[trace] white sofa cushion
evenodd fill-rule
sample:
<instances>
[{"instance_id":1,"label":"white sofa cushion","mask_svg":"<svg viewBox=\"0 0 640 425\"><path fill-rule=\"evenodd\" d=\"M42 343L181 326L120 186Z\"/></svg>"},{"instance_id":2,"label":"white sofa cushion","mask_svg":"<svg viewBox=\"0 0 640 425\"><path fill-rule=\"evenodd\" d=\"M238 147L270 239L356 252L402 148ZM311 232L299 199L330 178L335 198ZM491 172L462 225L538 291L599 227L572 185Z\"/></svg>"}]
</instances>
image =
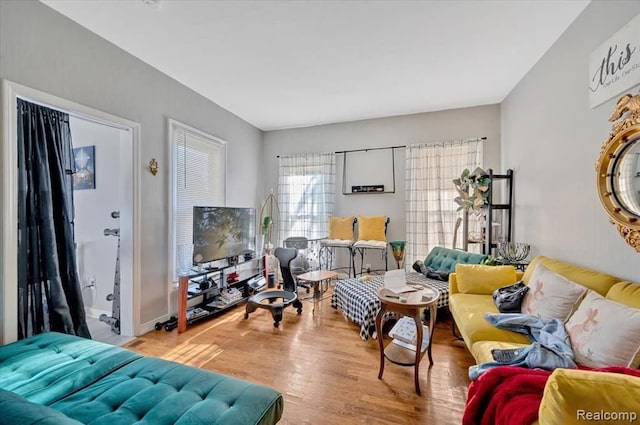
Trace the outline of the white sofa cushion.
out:
<instances>
[{"instance_id":1,"label":"white sofa cushion","mask_svg":"<svg viewBox=\"0 0 640 425\"><path fill-rule=\"evenodd\" d=\"M538 317L543 320L558 319L563 321L567 320L588 289L583 286L579 285L556 273L550 270L542 264L538 264L532 274L528 282L529 290L523 299L521 309L522 313L532 315Z\"/></svg>"},{"instance_id":2,"label":"white sofa cushion","mask_svg":"<svg viewBox=\"0 0 640 425\"><path fill-rule=\"evenodd\" d=\"M622 366L636 368L640 367L640 309L631 308L607 299L592 291L589 291L576 310L566 323L566 327L571 343L576 363L590 367Z\"/></svg>"}]
</instances>

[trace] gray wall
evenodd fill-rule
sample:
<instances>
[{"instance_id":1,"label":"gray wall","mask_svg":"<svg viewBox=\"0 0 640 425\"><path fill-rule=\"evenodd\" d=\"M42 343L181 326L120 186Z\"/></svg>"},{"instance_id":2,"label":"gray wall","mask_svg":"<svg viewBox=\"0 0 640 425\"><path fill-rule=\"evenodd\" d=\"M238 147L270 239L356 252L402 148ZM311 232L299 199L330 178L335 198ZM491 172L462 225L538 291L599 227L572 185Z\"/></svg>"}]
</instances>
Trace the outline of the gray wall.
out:
<instances>
[{"instance_id":1,"label":"gray wall","mask_svg":"<svg viewBox=\"0 0 640 425\"><path fill-rule=\"evenodd\" d=\"M278 165L277 155L296 153L327 152L422 143L441 140L453 140L477 137L487 137L484 150L484 167L500 170L500 105L489 105L477 107L333 124L294 129L265 132L264 163L264 189L266 194L272 188L277 192ZM386 215L390 217L388 240L406 239L405 224L405 155L403 149L396 149L395 154L395 194L372 194L342 195L342 156L338 155L336 175L337 194L334 214L338 216L351 215ZM388 167L387 163L356 164L357 166L387 171ZM376 261L367 261L375 267ZM412 262L416 259L405 259Z\"/></svg>"},{"instance_id":2,"label":"gray wall","mask_svg":"<svg viewBox=\"0 0 640 425\"><path fill-rule=\"evenodd\" d=\"M255 207L262 196L256 187L261 167L261 144L262 132L239 118L41 3L34 1L0 1L0 77L103 111L140 123L142 133L140 164L135 165L143 168L141 183L142 210L141 281L141 323L148 322L168 313L168 236L167 208L168 203L167 118L173 118L217 136L228 141L227 205ZM152 157L157 158L161 171L155 177L146 171L146 165Z\"/></svg>"},{"instance_id":3,"label":"gray wall","mask_svg":"<svg viewBox=\"0 0 640 425\"><path fill-rule=\"evenodd\" d=\"M610 224L598 198L594 165L602 144L610 130L609 116L617 99L613 99L593 110L588 107L588 60L589 54L640 12L640 2L609 2L593 1L502 103L502 127L503 165L515 169L516 181L516 240L531 243L533 252L559 258L640 282L640 254L624 243L614 226ZM638 87L628 90L637 93Z\"/></svg>"}]
</instances>

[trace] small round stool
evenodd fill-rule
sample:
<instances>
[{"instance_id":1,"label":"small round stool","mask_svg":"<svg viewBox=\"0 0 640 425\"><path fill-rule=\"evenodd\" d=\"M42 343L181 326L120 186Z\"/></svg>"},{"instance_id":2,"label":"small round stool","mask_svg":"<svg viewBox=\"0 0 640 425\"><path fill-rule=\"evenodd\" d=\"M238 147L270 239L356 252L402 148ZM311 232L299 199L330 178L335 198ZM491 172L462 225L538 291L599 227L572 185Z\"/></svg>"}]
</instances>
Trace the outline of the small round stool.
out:
<instances>
[{"instance_id":1,"label":"small round stool","mask_svg":"<svg viewBox=\"0 0 640 425\"><path fill-rule=\"evenodd\" d=\"M274 322L274 327L278 327L281 320L282 320L283 310L291 304L297 307L297 313L301 315L302 309L302 304L295 293L288 291L267 291L261 292L250 297L247 303L244 318L248 319L250 313L254 312L259 308L270 309ZM281 298L282 302L275 302Z\"/></svg>"}]
</instances>

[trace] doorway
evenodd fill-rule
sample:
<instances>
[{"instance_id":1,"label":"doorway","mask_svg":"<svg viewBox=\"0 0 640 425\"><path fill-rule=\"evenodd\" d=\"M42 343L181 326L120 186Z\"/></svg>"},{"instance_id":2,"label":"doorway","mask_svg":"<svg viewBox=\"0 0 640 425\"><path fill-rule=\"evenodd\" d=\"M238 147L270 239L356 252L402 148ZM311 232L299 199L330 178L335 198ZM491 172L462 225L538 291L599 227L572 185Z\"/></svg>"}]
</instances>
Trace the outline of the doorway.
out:
<instances>
[{"instance_id":1,"label":"doorway","mask_svg":"<svg viewBox=\"0 0 640 425\"><path fill-rule=\"evenodd\" d=\"M120 230L120 213L131 209L130 187L132 180L131 136L130 131L70 114L69 122L76 161L76 170L89 170L86 174L76 173L74 180L75 241L78 273L88 326L93 339L115 345L119 345L130 340L132 336L112 331L110 323L99 319L118 316L121 312L113 313L114 304L120 305L122 299L131 295L121 291L120 300L112 299L116 278L119 286L131 276L130 270L123 270L131 265L131 259L121 256L119 246L121 238L127 237ZM118 278L115 277L116 261L120 261Z\"/></svg>"},{"instance_id":2,"label":"doorway","mask_svg":"<svg viewBox=\"0 0 640 425\"><path fill-rule=\"evenodd\" d=\"M94 178L89 185L86 181L74 188L75 238L79 278L89 327L94 339L114 344L122 344L135 336L139 321L139 271L137 267L139 233L139 171L133 165L137 163L139 147L139 124L14 83L3 80L3 116L4 142L0 154L3 178L1 192L3 237L0 246L1 259L0 266L2 304L0 308L1 329L0 336L3 343L14 341L17 337L17 244L16 232L17 226L17 165L17 98L68 113L74 147L94 154ZM119 252L120 262L120 335L112 332L109 324L98 320L101 315L112 316L112 301L106 299L114 290L116 256ZM119 237L114 238L106 230L119 229Z\"/></svg>"}]
</instances>

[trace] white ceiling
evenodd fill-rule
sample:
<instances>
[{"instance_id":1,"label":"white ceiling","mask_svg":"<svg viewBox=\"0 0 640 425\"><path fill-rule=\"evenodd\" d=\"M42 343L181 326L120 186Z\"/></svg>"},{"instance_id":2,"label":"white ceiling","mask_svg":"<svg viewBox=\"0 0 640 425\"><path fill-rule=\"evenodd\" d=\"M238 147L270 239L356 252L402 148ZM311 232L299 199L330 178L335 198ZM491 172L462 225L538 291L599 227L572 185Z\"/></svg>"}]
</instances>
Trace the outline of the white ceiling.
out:
<instances>
[{"instance_id":1,"label":"white ceiling","mask_svg":"<svg viewBox=\"0 0 640 425\"><path fill-rule=\"evenodd\" d=\"M41 0L46 4L259 128L269 130L499 103L539 59L586 6L589 0L432 1L247 1L161 0L155 5L152 0Z\"/></svg>"}]
</instances>

